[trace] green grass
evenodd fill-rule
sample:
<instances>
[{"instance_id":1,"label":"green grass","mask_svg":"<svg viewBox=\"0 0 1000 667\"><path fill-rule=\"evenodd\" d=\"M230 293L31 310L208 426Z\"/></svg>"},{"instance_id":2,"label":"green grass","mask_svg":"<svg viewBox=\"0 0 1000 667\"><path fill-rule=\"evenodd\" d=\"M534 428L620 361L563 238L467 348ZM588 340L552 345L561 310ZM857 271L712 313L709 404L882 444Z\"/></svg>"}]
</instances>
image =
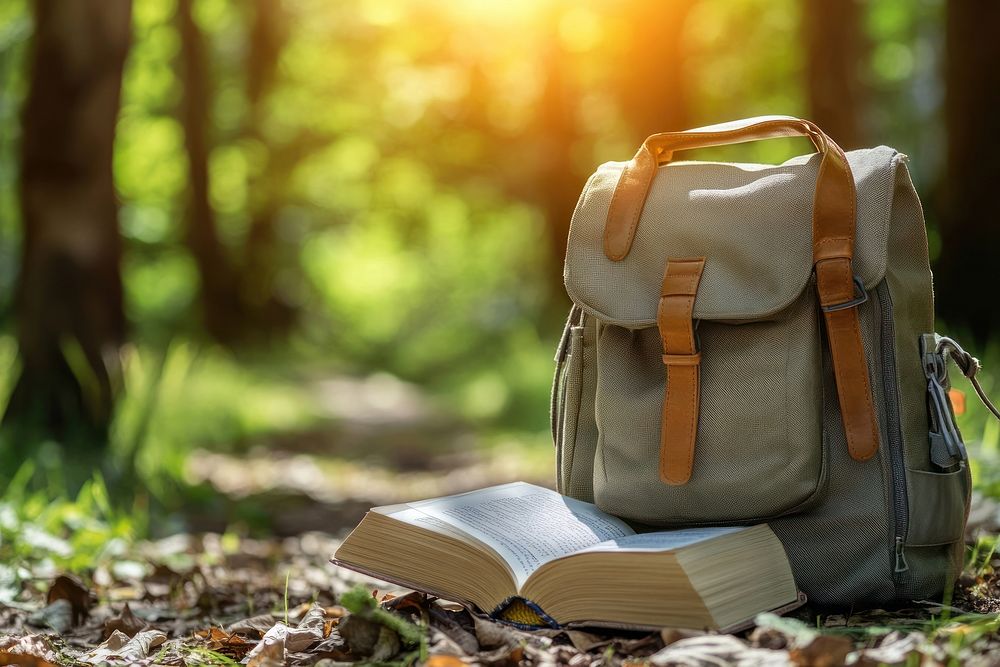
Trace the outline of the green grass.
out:
<instances>
[{"instance_id":1,"label":"green grass","mask_svg":"<svg viewBox=\"0 0 1000 667\"><path fill-rule=\"evenodd\" d=\"M103 566L112 566L126 555L135 541L148 533L149 519L147 509L140 503L122 509L113 505L103 480L98 475L85 484L74 498L56 495L49 489L30 490L28 482L33 476L33 463L27 462L18 472L0 498L0 602L10 602L25 582L32 583L37 575L48 576L60 571L83 572Z\"/></svg>"}]
</instances>

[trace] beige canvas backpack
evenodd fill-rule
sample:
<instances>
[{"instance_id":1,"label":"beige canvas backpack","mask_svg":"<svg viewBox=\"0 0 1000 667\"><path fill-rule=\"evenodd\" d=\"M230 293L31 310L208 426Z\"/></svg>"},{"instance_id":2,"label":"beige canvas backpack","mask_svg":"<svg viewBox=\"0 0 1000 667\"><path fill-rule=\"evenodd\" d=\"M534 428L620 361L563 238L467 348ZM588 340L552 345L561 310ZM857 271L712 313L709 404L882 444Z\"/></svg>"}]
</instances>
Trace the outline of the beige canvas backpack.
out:
<instances>
[{"instance_id":1,"label":"beige canvas backpack","mask_svg":"<svg viewBox=\"0 0 1000 667\"><path fill-rule=\"evenodd\" d=\"M565 287L574 304L557 355L552 411L560 490L638 524L669 527L768 522L783 541L801 589L819 605L878 604L939 596L959 572L970 491L969 469L948 398L946 357L954 357L972 379L979 364L949 339L935 337L931 276L922 211L902 154L884 146L845 153L812 122L776 115L649 137L631 161L604 164L589 178L572 217L565 267ZM817 152L774 165L674 161L677 151L787 136L808 136Z\"/></svg>"}]
</instances>

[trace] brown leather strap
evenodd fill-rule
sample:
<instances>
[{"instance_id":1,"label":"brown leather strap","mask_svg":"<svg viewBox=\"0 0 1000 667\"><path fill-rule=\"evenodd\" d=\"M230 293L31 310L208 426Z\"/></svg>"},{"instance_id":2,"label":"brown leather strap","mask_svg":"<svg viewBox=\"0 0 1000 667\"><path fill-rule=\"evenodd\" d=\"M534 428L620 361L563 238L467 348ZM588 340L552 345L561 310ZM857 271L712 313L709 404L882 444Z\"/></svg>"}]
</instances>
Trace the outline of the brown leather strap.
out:
<instances>
[{"instance_id":1,"label":"brown leather strap","mask_svg":"<svg viewBox=\"0 0 1000 667\"><path fill-rule=\"evenodd\" d=\"M856 195L853 176L843 150L810 121L784 116L768 116L684 131L650 136L622 172L610 205L604 236L605 256L614 261L622 261L629 253L648 192L659 166L671 160L675 151L779 137L808 136L822 157L817 176L813 217L813 262L817 277L817 291L824 310L844 429L851 456L860 461L870 458L878 449L878 430L856 305L830 311L830 307L852 302L855 290L852 264L856 228L855 209Z\"/></svg>"},{"instance_id":2,"label":"brown leather strap","mask_svg":"<svg viewBox=\"0 0 1000 667\"><path fill-rule=\"evenodd\" d=\"M822 158L817 180L813 222L814 258L848 257L853 256L855 191L853 177L843 151L812 122L787 116L765 116L678 132L663 133L649 136L622 172L610 205L604 236L605 255L614 261L623 260L629 253L650 186L659 166L668 163L676 151L782 137L804 136L810 138Z\"/></svg>"},{"instance_id":3,"label":"brown leather strap","mask_svg":"<svg viewBox=\"0 0 1000 667\"><path fill-rule=\"evenodd\" d=\"M666 371L666 385L662 411L660 460L659 471L661 479L668 484L681 485L689 481L692 471L699 413L700 389L700 354L695 336L692 315L698 287L705 263L705 258L669 259L664 274L657 320L663 346L663 361Z\"/></svg>"},{"instance_id":4,"label":"brown leather strap","mask_svg":"<svg viewBox=\"0 0 1000 667\"><path fill-rule=\"evenodd\" d=\"M837 258L817 262L815 266L820 303L825 308L824 316L844 430L850 455L857 461L867 461L878 451L879 437L864 348L861 336L858 309L854 307L830 310L831 306L847 303L855 298L850 259ZM845 275L852 278L852 286L848 293L841 290Z\"/></svg>"}]
</instances>

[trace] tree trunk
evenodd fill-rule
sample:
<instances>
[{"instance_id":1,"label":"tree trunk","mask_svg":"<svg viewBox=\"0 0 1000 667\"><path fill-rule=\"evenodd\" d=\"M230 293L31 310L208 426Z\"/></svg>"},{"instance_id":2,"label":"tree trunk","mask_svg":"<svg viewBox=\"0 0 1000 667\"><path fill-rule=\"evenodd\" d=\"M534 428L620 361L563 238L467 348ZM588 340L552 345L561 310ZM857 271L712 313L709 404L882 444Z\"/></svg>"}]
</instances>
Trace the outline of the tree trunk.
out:
<instances>
[{"instance_id":1,"label":"tree trunk","mask_svg":"<svg viewBox=\"0 0 1000 667\"><path fill-rule=\"evenodd\" d=\"M693 5L692 0L659 1L633 0L628 9L630 32L621 61L614 70L614 87L621 111L632 131L633 142L636 148L648 136L659 132L684 130L689 127L689 108L683 64L683 42L686 20Z\"/></svg>"},{"instance_id":2,"label":"tree trunk","mask_svg":"<svg viewBox=\"0 0 1000 667\"><path fill-rule=\"evenodd\" d=\"M231 342L240 336L243 321L238 278L217 232L215 214L210 201L209 160L211 148L208 135L211 95L208 75L209 62L206 56L204 38L192 15L193 0L177 0L177 21L181 44L179 63L181 71L182 90L179 113L184 132L189 174L189 199L186 220L186 241L198 269L201 282L200 299L203 323L209 335L222 342Z\"/></svg>"},{"instance_id":3,"label":"tree trunk","mask_svg":"<svg viewBox=\"0 0 1000 667\"><path fill-rule=\"evenodd\" d=\"M249 182L251 223L247 237L241 274L245 297L258 322L257 330L267 333L284 333L294 324L297 314L295 307L279 295L275 282L281 269L297 262L283 255L277 231L278 217L297 163L327 142L305 131L278 146L264 132L266 106L275 83L278 62L289 36L288 20L282 0L255 0L252 6L247 63L247 93L249 112L245 134L267 148L268 157L261 173Z\"/></svg>"},{"instance_id":4,"label":"tree trunk","mask_svg":"<svg viewBox=\"0 0 1000 667\"><path fill-rule=\"evenodd\" d=\"M947 156L942 195L942 213L940 221L942 252L935 268L935 288L938 311L948 323L966 325L979 342L1000 331L1000 309L995 307L997 286L997 253L1000 248L1000 200L997 196L997 185L1000 181L1000 138L995 129L1000 102L1000 42L995 33L1000 21L1000 3L953 0L946 4L945 113L947 136Z\"/></svg>"},{"instance_id":5,"label":"tree trunk","mask_svg":"<svg viewBox=\"0 0 1000 667\"><path fill-rule=\"evenodd\" d=\"M562 308L556 305L567 305L562 276L570 220L585 179L576 169L573 159L573 150L579 137L578 122L576 115L579 95L567 72L569 66L565 53L554 35L541 59L544 70L544 82L538 106L538 115L535 121L536 149L538 153L539 176L537 180L538 194L546 219L549 241L548 281L553 302L550 310L556 318L561 317Z\"/></svg>"},{"instance_id":6,"label":"tree trunk","mask_svg":"<svg viewBox=\"0 0 1000 667\"><path fill-rule=\"evenodd\" d=\"M104 445L120 381L119 348L125 336L120 265L122 246L119 234L112 171L112 151L120 99L123 66L130 42L131 5L129 0L38 0L35 4L35 33L32 48L30 85L23 113L20 189L23 229L22 261L15 302L21 371L4 416L5 425L46 438Z\"/></svg>"},{"instance_id":7,"label":"tree trunk","mask_svg":"<svg viewBox=\"0 0 1000 667\"><path fill-rule=\"evenodd\" d=\"M868 96L863 81L863 65L866 61L868 51L862 30L858 0L807 0L803 7L803 30L807 55L807 88L810 119L816 123L846 151L867 145L860 119Z\"/></svg>"}]
</instances>

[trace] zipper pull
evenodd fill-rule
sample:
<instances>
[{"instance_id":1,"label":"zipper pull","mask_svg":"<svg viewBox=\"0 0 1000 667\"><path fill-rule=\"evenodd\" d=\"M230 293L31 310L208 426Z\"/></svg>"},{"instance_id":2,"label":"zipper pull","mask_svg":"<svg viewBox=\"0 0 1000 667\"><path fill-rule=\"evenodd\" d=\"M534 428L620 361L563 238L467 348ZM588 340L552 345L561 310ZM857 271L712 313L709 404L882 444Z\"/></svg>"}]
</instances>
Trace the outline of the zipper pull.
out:
<instances>
[{"instance_id":1,"label":"zipper pull","mask_svg":"<svg viewBox=\"0 0 1000 667\"><path fill-rule=\"evenodd\" d=\"M908 565L905 559L904 550L903 538L898 535L895 539L895 566L894 571L897 573L903 572L908 570Z\"/></svg>"}]
</instances>

